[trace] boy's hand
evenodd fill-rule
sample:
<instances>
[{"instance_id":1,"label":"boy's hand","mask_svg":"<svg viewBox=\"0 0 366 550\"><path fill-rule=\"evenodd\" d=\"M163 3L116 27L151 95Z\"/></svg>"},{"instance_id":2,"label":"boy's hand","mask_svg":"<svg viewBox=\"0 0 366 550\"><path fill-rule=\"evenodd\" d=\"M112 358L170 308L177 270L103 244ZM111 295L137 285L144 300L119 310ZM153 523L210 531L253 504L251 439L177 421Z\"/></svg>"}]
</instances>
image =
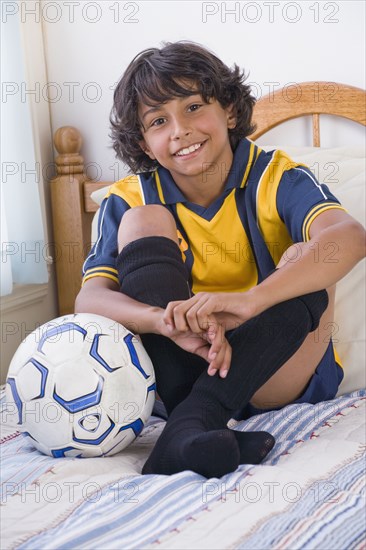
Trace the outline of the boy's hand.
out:
<instances>
[{"instance_id":1,"label":"boy's hand","mask_svg":"<svg viewBox=\"0 0 366 550\"><path fill-rule=\"evenodd\" d=\"M238 293L211 293L203 292L199 293L187 300L170 302L165 311L164 318L164 322L182 332L190 329L193 333L199 333L206 329L210 324L216 324L224 328L224 332L237 327L246 321L259 313L256 308L254 297L252 291Z\"/></svg>"},{"instance_id":2,"label":"boy's hand","mask_svg":"<svg viewBox=\"0 0 366 550\"><path fill-rule=\"evenodd\" d=\"M197 334L189 329L180 331L171 325L167 325L163 320L160 324L158 333L168 337L184 350L198 355L203 358L209 363L207 371L209 375L214 375L218 370L221 378L225 378L230 367L232 350L230 345L225 337L223 326L212 319L205 330L200 330Z\"/></svg>"}]
</instances>

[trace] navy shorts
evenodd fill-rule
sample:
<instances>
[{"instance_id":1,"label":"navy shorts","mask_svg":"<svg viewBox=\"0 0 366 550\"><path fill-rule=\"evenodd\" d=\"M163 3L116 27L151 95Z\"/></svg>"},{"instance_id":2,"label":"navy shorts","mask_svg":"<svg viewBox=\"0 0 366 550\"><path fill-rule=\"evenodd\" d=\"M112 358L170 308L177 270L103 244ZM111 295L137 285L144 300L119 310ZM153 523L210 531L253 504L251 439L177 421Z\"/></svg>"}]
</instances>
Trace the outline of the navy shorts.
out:
<instances>
[{"instance_id":1,"label":"navy shorts","mask_svg":"<svg viewBox=\"0 0 366 550\"><path fill-rule=\"evenodd\" d=\"M334 398L337 393L340 384L344 376L343 369L336 361L332 342L331 339L325 353L302 395L290 404L299 403L307 403L314 404ZM284 407L269 409L258 409L249 403L234 415L235 420L243 420L258 414L262 414L271 410L277 410Z\"/></svg>"}]
</instances>

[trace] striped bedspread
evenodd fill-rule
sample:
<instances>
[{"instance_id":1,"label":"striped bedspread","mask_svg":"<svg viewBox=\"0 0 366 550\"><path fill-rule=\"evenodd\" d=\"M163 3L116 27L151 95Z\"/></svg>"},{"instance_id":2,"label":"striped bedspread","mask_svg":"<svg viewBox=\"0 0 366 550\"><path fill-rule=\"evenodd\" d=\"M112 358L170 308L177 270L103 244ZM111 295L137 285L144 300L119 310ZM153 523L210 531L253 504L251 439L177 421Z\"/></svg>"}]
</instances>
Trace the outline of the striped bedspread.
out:
<instances>
[{"instance_id":1,"label":"striped bedspread","mask_svg":"<svg viewBox=\"0 0 366 550\"><path fill-rule=\"evenodd\" d=\"M219 479L206 479L189 471L172 476L141 476L139 472L164 424L162 420L152 417L142 433L130 447L117 456L91 459L63 458L55 459L44 456L34 450L23 436L7 423L4 395L2 401L1 475L2 479L1 544L2 549L157 549L358 549L365 548L366 515L365 510L365 449L366 391L360 391L317 405L291 405L277 412L270 412L239 423L234 428L240 430L267 430L275 436L277 443L263 464L257 466L243 465L236 471Z\"/></svg>"}]
</instances>

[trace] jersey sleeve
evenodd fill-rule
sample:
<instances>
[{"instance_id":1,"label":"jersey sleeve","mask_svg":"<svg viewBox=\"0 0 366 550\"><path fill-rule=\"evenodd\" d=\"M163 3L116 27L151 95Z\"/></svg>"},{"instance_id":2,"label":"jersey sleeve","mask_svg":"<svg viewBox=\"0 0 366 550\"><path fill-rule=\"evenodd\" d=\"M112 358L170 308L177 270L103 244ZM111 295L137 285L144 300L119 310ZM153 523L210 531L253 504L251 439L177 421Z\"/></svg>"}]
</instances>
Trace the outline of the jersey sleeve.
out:
<instances>
[{"instance_id":1,"label":"jersey sleeve","mask_svg":"<svg viewBox=\"0 0 366 550\"><path fill-rule=\"evenodd\" d=\"M280 182L277 193L277 210L281 218L285 224L294 242L305 242L310 239L309 232L310 225L319 214L329 209L344 209L337 198L332 194L327 185L319 183L308 167L301 166L285 171Z\"/></svg>"},{"instance_id":2,"label":"jersey sleeve","mask_svg":"<svg viewBox=\"0 0 366 550\"><path fill-rule=\"evenodd\" d=\"M118 253L118 230L123 215L130 207L126 201L118 195L112 194L104 199L100 208L98 223L98 235L95 243L85 261L83 267L83 284L90 278L101 276L112 280L119 284L118 273L116 267L116 260Z\"/></svg>"}]
</instances>

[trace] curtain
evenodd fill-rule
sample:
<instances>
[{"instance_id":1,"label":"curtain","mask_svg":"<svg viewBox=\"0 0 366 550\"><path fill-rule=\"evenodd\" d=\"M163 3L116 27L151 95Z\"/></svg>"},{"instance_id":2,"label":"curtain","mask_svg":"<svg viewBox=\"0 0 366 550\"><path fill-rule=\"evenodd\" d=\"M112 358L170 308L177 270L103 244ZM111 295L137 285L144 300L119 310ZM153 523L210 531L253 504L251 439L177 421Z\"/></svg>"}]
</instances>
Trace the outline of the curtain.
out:
<instances>
[{"instance_id":1,"label":"curtain","mask_svg":"<svg viewBox=\"0 0 366 550\"><path fill-rule=\"evenodd\" d=\"M1 152L2 164L1 199L1 295L12 293L13 284L39 284L48 282L48 274L46 260L48 253L46 249L39 188L42 168L36 160L29 100L36 101L37 87L30 89L27 83L19 15L13 15L2 25L1 54L2 76L2 99Z\"/></svg>"}]
</instances>

